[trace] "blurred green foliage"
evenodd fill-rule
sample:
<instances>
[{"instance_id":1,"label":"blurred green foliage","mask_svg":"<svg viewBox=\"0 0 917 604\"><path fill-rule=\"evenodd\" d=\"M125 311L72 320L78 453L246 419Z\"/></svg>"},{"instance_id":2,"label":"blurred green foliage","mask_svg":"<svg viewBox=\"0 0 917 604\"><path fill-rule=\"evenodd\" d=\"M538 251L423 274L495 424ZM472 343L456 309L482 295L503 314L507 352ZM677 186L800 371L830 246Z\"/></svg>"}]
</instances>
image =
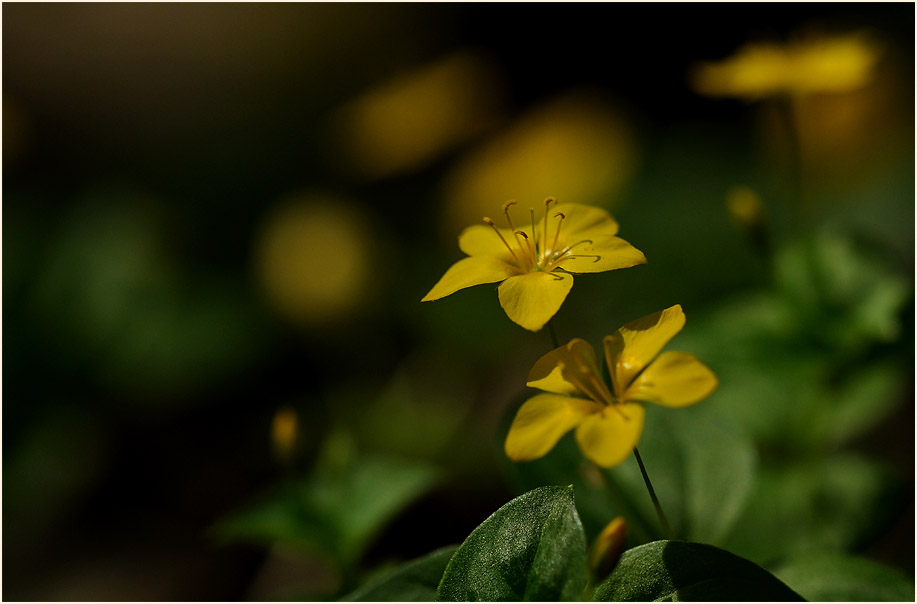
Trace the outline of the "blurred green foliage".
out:
<instances>
[{"instance_id":1,"label":"blurred green foliage","mask_svg":"<svg viewBox=\"0 0 917 604\"><path fill-rule=\"evenodd\" d=\"M670 522L679 536L711 544L764 567L809 599L904 599L913 594L913 425L914 192L912 8L902 5L653 8L613 36L588 5L527 7L533 28L496 15L487 6L209 5L51 5L4 7L4 514L6 599L230 600L251 597L335 598L369 580L353 599L432 597L452 553L446 548L401 569L392 565L465 538L501 505L531 488L575 484L575 509L588 544L615 515L626 516L632 548L663 537L634 460L603 473L587 466L569 436L543 460L513 466L501 453L506 428L525 395L524 375L551 344L548 333L528 334L506 319L492 286L475 287L431 304L418 301L460 253L454 216L497 212L505 199L464 199L461 192L478 183L538 183L547 172L525 158L565 157L564 186L608 207L621 225L621 235L647 254L647 266L579 278L554 323L560 338L598 340L632 319L681 302L688 324L667 349L695 353L720 378L719 390L696 408L648 415L640 449ZM725 56L762 27L784 35L810 22L871 25L887 45L875 83L828 112L816 98L807 132L845 134L819 115L858 116L847 138L826 139L798 173L788 169L769 105L697 98L684 77L691 62ZM473 58L483 75L454 108L469 126L390 174L359 171L345 139L347 107L404 78L420 77L457 51ZM266 292L258 252L264 226L291 195L324 190L332 213L344 204L363 228L350 238L328 232L327 254L304 245L295 258L270 257L282 287L285 269L320 293L337 251L357 242L371 294L331 305L336 320L292 321ZM735 225L723 202L736 184L758 192L767 215L764 247ZM560 99L587 98L604 125L620 125L621 140L601 140L601 155L560 134L590 125ZM271 458L270 419L281 404L300 413L297 455L284 467ZM280 550L295 552L291 583L270 574ZM618 157L616 165L596 170L579 158ZM133 573L110 579L112 551ZM73 580L96 568L105 585ZM530 38L539 29L555 36L548 45ZM391 129L400 143L413 140L406 127ZM905 571L903 576L866 558L876 558Z\"/></svg>"}]
</instances>

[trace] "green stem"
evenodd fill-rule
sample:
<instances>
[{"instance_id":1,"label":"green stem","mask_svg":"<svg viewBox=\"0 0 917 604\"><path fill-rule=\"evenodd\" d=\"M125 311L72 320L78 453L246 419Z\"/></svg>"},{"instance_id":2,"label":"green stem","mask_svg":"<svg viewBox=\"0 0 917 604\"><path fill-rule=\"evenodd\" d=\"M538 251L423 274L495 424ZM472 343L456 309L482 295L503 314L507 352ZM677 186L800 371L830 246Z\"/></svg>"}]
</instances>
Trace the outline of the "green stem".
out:
<instances>
[{"instance_id":1,"label":"green stem","mask_svg":"<svg viewBox=\"0 0 917 604\"><path fill-rule=\"evenodd\" d=\"M641 457L636 447L634 447L634 453L650 496L666 538L670 540L673 538L673 532L663 512Z\"/></svg>"},{"instance_id":2,"label":"green stem","mask_svg":"<svg viewBox=\"0 0 917 604\"><path fill-rule=\"evenodd\" d=\"M554 350L560 346L558 338L551 319L547 323L548 329L552 341L553 347Z\"/></svg>"}]
</instances>

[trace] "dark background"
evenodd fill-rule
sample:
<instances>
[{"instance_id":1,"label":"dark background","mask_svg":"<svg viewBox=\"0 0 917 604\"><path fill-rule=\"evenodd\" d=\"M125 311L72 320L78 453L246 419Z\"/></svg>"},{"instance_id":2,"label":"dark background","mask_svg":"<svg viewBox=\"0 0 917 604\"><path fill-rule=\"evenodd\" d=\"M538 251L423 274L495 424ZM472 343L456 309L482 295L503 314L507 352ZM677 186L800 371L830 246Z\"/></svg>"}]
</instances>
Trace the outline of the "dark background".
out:
<instances>
[{"instance_id":1,"label":"dark background","mask_svg":"<svg viewBox=\"0 0 917 604\"><path fill-rule=\"evenodd\" d=\"M729 140L736 155L755 157L748 103L699 97L686 83L694 62L725 58L749 39L783 39L803 26L878 31L899 77L905 168L913 124L913 4L562 4L3 4L3 312L4 600L233 600L264 596L251 588L265 558L263 548L213 543L207 528L277 479L267 437L277 406L293 401L303 417L302 467L308 467L336 414L318 401L333 383L356 382L377 389L439 329L424 328L431 315L457 313L460 303L417 310L417 302L458 253L438 221L439 183L454 158L474 144L469 140L417 167L385 178L360 175L337 154L329 120L338 107L394 75L466 48L483 54L498 71L503 123L568 90L588 87L613 97L632 117L647 159L622 197L631 200L663 173L653 158L670 155L670 133ZM369 313L334 326L295 325L273 310L260 292L252 257L258 230L275 201L299 190L335 191L357 201L386 245L370 278L383 293ZM480 456L396 519L367 555L367 566L459 541L514 491ZM902 409L867 446L894 462L913 488L913 390L902 396ZM500 343L527 347L516 374L547 345L543 335L524 334L499 314L490 291L480 293L481 306L495 313L476 320L469 339L491 329ZM913 507L904 507L887 523L904 536L871 545L873 555L913 573ZM759 277L739 270L677 293L697 304L759 282ZM897 214L901 236L890 252L902 274L913 274L913 205ZM723 174L693 173L683 186L688 193L703 178L725 179ZM324 258L315 258L314 269L320 276ZM647 206L648 220L664 210Z\"/></svg>"}]
</instances>

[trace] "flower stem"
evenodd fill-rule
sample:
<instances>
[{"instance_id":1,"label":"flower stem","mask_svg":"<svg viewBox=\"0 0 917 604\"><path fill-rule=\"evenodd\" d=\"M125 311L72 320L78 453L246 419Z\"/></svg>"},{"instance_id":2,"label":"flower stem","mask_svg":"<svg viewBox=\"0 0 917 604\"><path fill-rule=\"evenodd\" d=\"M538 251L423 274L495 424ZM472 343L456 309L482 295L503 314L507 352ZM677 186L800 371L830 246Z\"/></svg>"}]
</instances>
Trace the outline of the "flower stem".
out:
<instances>
[{"instance_id":1,"label":"flower stem","mask_svg":"<svg viewBox=\"0 0 917 604\"><path fill-rule=\"evenodd\" d=\"M551 320L550 319L547 323L548 328L554 350L560 346L558 338Z\"/></svg>"},{"instance_id":2,"label":"flower stem","mask_svg":"<svg viewBox=\"0 0 917 604\"><path fill-rule=\"evenodd\" d=\"M634 454L637 461L647 488L666 538L671 540L673 537L673 532L663 512L641 457L636 447L634 447Z\"/></svg>"}]
</instances>

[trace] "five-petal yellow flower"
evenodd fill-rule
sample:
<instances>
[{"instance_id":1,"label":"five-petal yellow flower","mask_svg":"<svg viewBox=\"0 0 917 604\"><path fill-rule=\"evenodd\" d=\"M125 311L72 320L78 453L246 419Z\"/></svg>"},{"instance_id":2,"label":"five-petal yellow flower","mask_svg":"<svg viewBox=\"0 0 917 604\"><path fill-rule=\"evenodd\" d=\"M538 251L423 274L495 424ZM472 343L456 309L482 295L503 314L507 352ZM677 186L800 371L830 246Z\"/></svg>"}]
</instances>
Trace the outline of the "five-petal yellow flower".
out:
<instances>
[{"instance_id":1,"label":"five-petal yellow flower","mask_svg":"<svg viewBox=\"0 0 917 604\"><path fill-rule=\"evenodd\" d=\"M517 229L509 215L509 209L515 202L507 202L503 208L509 228L498 228L490 218L484 218L486 225L477 225L466 228L459 237L459 248L469 256L454 264L421 301L433 301L474 285L499 282L498 295L501 305L511 320L528 330L538 331L556 314L571 289L573 281L572 273L592 273L630 267L647 262L644 254L616 235L619 225L607 212L599 208L578 204L560 204L551 209L554 198L547 198L543 220L536 224L534 210L530 210L531 224L524 229Z\"/></svg>"},{"instance_id":2,"label":"five-petal yellow flower","mask_svg":"<svg viewBox=\"0 0 917 604\"><path fill-rule=\"evenodd\" d=\"M505 444L505 452L512 461L528 461L542 457L550 451L564 434L574 429L576 441L585 456L599 466L612 467L625 460L637 444L643 428L645 413L643 403L647 402L669 407L683 407L699 402L715 389L718 382L711 370L690 354L679 352L659 353L668 341L682 329L686 319L679 304L629 323L603 341L611 382L610 390L601 375L594 348L583 339L575 339L541 357L530 371L526 385L546 391L527 400L519 410L510 428Z\"/></svg>"}]
</instances>

